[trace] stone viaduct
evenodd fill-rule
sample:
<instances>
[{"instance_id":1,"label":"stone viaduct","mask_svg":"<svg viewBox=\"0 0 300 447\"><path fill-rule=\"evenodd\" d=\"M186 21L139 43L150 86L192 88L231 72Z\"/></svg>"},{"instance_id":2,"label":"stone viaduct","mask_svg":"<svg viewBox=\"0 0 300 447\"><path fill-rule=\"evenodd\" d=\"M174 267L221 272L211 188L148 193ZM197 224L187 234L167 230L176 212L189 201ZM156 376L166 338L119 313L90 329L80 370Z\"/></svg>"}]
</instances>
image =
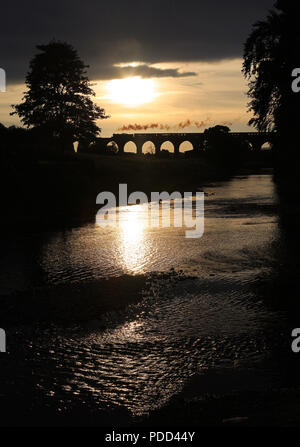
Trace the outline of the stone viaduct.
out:
<instances>
[{"instance_id":1,"label":"stone viaduct","mask_svg":"<svg viewBox=\"0 0 300 447\"><path fill-rule=\"evenodd\" d=\"M155 150L155 154L158 155L166 142L171 142L174 147L174 153L176 156L179 152L180 145L184 142L191 142L194 151L199 151L203 150L203 146L205 139L205 133L140 133L128 134L124 133L116 134L109 138L98 138L96 144L96 151L98 146L103 148L106 147L110 144L115 143L118 148L118 152L120 155L124 154L124 148L127 143L132 142L136 145L136 154L142 154L143 145L148 142L153 143ZM255 151L260 150L265 143L271 143L274 138L274 135L270 133L246 132L231 132L230 135L241 140L248 142Z\"/></svg>"}]
</instances>

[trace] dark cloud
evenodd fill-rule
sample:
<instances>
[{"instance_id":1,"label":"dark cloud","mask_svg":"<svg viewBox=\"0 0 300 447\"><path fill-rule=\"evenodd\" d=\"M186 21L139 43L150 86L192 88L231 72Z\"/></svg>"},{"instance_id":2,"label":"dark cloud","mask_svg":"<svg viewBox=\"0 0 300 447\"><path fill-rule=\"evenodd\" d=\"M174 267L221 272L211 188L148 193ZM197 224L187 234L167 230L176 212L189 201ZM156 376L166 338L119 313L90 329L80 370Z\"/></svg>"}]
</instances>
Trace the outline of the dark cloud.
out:
<instances>
[{"instance_id":1,"label":"dark cloud","mask_svg":"<svg viewBox=\"0 0 300 447\"><path fill-rule=\"evenodd\" d=\"M156 78L168 77L179 78L185 77L196 76L196 72L181 72L177 69L162 69L143 64L136 66L124 66L120 67L116 66L109 66L102 70L101 75L101 79L116 79L131 76L139 76L143 78L155 77Z\"/></svg>"},{"instance_id":2,"label":"dark cloud","mask_svg":"<svg viewBox=\"0 0 300 447\"><path fill-rule=\"evenodd\" d=\"M138 60L144 64L135 68L135 73L144 76L169 76L176 77L192 75L194 73L184 73L178 70L161 70L150 65L157 63L166 62L215 61L241 56L244 42L251 28L252 23L265 17L267 12L273 6L273 0L153 0L149 2L138 0L111 0L107 2L100 0L54 0L50 2L33 0L12 0L1 5L1 51L0 66L7 70L9 82L22 81L27 70L29 61L34 53L36 44L46 43L53 38L69 42L77 48L84 61L90 65L89 75L94 79L106 79L117 75L121 76L133 72L132 67L115 67L115 64L127 63Z\"/></svg>"}]
</instances>

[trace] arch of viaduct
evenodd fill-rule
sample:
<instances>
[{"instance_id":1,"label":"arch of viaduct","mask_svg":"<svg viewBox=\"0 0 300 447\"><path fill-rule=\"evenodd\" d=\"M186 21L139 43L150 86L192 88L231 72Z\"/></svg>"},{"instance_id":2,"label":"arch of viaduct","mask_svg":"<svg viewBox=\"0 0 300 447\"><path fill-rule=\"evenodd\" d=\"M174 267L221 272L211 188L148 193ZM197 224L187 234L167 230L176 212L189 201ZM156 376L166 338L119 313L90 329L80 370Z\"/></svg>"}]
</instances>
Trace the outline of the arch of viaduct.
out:
<instances>
[{"instance_id":1,"label":"arch of viaduct","mask_svg":"<svg viewBox=\"0 0 300 447\"><path fill-rule=\"evenodd\" d=\"M155 154L158 155L166 142L171 142L174 147L174 153L176 156L179 152L180 145L184 142L189 142L192 144L194 151L202 151L203 149L205 138L206 138L204 133L141 133L127 134L123 133L121 134L113 134L113 136L109 138L98 138L97 144L107 146L108 144L113 142L117 144L120 155L124 154L124 148L127 143L131 142L135 143L137 150L137 154L142 154L143 145L147 142L153 143L155 150ZM246 141L251 144L253 150L260 150L265 143L272 143L275 134L268 133L248 132L231 132L230 135L241 140Z\"/></svg>"}]
</instances>

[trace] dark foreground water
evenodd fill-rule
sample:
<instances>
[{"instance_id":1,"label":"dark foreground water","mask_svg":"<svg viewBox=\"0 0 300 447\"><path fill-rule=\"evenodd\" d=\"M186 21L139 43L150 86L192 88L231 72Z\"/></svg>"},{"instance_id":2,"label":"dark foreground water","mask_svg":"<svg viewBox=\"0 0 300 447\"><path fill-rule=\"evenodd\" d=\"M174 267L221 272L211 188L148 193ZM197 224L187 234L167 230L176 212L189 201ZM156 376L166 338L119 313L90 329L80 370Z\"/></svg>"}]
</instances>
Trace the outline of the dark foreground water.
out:
<instances>
[{"instance_id":1,"label":"dark foreground water","mask_svg":"<svg viewBox=\"0 0 300 447\"><path fill-rule=\"evenodd\" d=\"M8 354L2 355L0 402L20 405L23 412L48 411L50 420L53 414L80 411L92 412L120 408L130 417L143 417L164 406L177 394L188 400L203 399L240 392L273 389L285 384L285 350L290 350L290 340L286 338L286 313L272 305L272 297L266 299L266 289L277 275L282 242L277 213L277 200L271 175L251 175L205 186L205 233L201 239L186 239L182 228L148 228L147 207L136 206L120 211L120 230L103 229L91 224L69 230L34 234L7 236L3 242L4 248L1 258L1 294L12 297L22 293L26 304L26 290L37 298L49 287L54 294L57 287L66 284L75 290L80 285L88 284L82 294L82 303L89 294L88 282L123 275L147 275L141 299L117 312L111 311L99 319L63 325L36 319L32 323L12 322L8 330ZM198 386L188 386L196 376ZM5 328L5 313L0 325ZM69 297L71 314L73 300Z\"/></svg>"}]
</instances>

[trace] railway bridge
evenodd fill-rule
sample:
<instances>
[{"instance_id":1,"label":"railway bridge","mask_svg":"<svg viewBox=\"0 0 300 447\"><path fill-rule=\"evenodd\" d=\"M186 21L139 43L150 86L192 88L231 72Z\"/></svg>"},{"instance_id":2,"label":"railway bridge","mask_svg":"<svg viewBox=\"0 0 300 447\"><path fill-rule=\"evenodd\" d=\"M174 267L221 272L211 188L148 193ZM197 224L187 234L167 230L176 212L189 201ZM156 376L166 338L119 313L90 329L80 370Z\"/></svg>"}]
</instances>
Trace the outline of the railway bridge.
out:
<instances>
[{"instance_id":1,"label":"railway bridge","mask_svg":"<svg viewBox=\"0 0 300 447\"><path fill-rule=\"evenodd\" d=\"M191 143L194 151L203 151L204 143L207 135L203 132L201 133L135 133L131 134L123 133L115 133L109 138L97 138L96 147L106 147L114 143L118 148L118 152L120 155L124 154L125 145L130 142L134 143L136 146L136 154L143 154L143 147L145 143L153 143L155 150L155 154L158 156L166 142L171 142L174 147L174 153L176 156L179 152L180 145L185 142ZM273 144L274 134L266 132L262 133L254 132L230 132L230 135L236 138L249 143L254 151L260 150L265 143Z\"/></svg>"}]
</instances>

